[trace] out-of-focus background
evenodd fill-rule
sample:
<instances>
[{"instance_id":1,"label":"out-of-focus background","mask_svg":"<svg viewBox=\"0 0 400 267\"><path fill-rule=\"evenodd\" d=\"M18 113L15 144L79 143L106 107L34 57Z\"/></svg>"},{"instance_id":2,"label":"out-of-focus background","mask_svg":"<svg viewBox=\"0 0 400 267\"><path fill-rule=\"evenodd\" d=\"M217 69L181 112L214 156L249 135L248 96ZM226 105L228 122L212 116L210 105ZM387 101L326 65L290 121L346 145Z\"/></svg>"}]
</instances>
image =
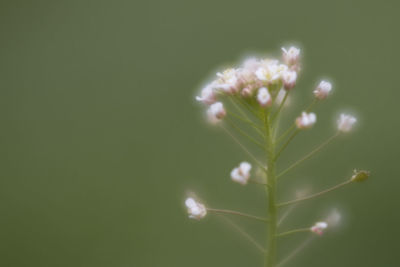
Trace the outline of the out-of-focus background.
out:
<instances>
[{"instance_id":1,"label":"out-of-focus background","mask_svg":"<svg viewBox=\"0 0 400 267\"><path fill-rule=\"evenodd\" d=\"M320 143L334 131L336 117L342 111L349 111L360 119L355 131L339 140L285 178L280 185L282 200L290 199L298 188L307 188L316 191L338 183L349 177L355 167L372 171L369 182L348 187L297 207L282 229L309 225L336 209L343 215L340 227L315 240L287 266L398 266L399 212L399 120L398 116L400 47L398 1L325 1L317 0L295 1L195 1L185 0L85 1L5 1L0 2L0 143L0 265L17 267L90 266L136 267L159 266L262 266L263 258L251 245L222 221L212 216L201 223L188 219L183 204L186 194L193 191L213 207L234 209L262 215L265 208L263 190L253 185L242 187L229 181L229 171L240 161L249 159L224 133L207 125L203 119L203 109L193 98L209 76L222 65L233 64L250 53L269 53L279 57L281 45L299 44L303 53L303 68L285 124L290 122L312 98L311 92L320 78L328 78L334 83L334 95L317 108L318 123L312 130L299 136L283 156L282 168ZM281 239L282 257L306 238L307 234ZM260 241L265 237L262 225L244 220L236 220Z\"/></svg>"}]
</instances>

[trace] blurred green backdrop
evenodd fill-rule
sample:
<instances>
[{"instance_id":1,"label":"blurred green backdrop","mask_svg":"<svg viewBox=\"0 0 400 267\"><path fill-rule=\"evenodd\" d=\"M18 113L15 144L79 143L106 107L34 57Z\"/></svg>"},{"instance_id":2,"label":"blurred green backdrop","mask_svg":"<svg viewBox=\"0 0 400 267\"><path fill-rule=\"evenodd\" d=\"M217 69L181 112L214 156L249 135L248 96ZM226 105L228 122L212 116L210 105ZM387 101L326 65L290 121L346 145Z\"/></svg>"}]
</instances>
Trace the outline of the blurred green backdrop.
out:
<instances>
[{"instance_id":1,"label":"blurred green backdrop","mask_svg":"<svg viewBox=\"0 0 400 267\"><path fill-rule=\"evenodd\" d=\"M185 194L192 190L215 207L224 207L262 214L265 205L262 190L255 187L241 187L230 182L228 175L231 168L246 157L234 143L220 131L207 127L202 118L202 108L194 102L194 96L206 77L222 64L231 63L252 52L278 53L281 45L293 42L301 45L303 52L303 70L296 93L296 104L287 119L293 118L310 99L311 91L319 79L329 77L334 83L334 95L318 109L319 122L313 130L299 137L285 156L288 164L332 133L337 112L350 110L360 118L357 129L290 174L280 188L286 198L299 186L312 184L316 190L338 183L350 175L353 167L372 170L372 178L367 183L349 187L326 196L316 202L301 205L286 226L306 225L317 220L332 208L338 208L343 214L342 228L313 243L287 266L398 266L399 211L398 140L400 127L398 117L400 44L399 27L399 2L363 0L329 1L313 0L297 1L127 0L105 1L4 1L0 2L0 117L1 121L0 218L0 266L97 266L172 266L262 266L262 256L228 227L212 217L201 223L188 220L183 205ZM260 240L265 236L260 225L241 221ZM286 252L305 236L285 240L281 251Z\"/></svg>"}]
</instances>

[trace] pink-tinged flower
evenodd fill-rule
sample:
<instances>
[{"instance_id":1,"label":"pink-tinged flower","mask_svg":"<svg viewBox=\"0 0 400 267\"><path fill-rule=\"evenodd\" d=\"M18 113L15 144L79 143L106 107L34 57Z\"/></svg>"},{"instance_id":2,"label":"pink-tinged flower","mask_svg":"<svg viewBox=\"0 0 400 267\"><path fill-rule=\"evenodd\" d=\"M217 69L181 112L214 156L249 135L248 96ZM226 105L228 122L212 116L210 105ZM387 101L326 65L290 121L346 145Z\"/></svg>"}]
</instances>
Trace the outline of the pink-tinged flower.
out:
<instances>
[{"instance_id":1,"label":"pink-tinged flower","mask_svg":"<svg viewBox=\"0 0 400 267\"><path fill-rule=\"evenodd\" d=\"M310 228L310 231L319 235L322 235L324 231L328 226L329 225L325 222L316 222L318 223L314 223L316 224Z\"/></svg>"},{"instance_id":2,"label":"pink-tinged flower","mask_svg":"<svg viewBox=\"0 0 400 267\"><path fill-rule=\"evenodd\" d=\"M257 99L257 100L261 107L266 107L271 105L272 101L271 95L266 87L263 87L258 90Z\"/></svg>"},{"instance_id":3,"label":"pink-tinged flower","mask_svg":"<svg viewBox=\"0 0 400 267\"><path fill-rule=\"evenodd\" d=\"M207 86L203 88L201 92L201 96L196 96L196 100L203 103L208 105L213 104L216 100L216 96L212 85L207 85Z\"/></svg>"},{"instance_id":4,"label":"pink-tinged flower","mask_svg":"<svg viewBox=\"0 0 400 267\"><path fill-rule=\"evenodd\" d=\"M216 123L223 119L226 115L226 112L222 103L221 102L217 102L211 105L210 106L207 111L207 116L210 122L212 123Z\"/></svg>"},{"instance_id":5,"label":"pink-tinged flower","mask_svg":"<svg viewBox=\"0 0 400 267\"><path fill-rule=\"evenodd\" d=\"M287 90L289 90L295 87L297 78L297 73L294 71L293 71L287 70L289 71L285 71L282 75L282 79L284 87Z\"/></svg>"},{"instance_id":6,"label":"pink-tinged flower","mask_svg":"<svg viewBox=\"0 0 400 267\"><path fill-rule=\"evenodd\" d=\"M222 73L218 72L217 75L219 78L215 83L214 87L221 90L225 93L232 94L236 93L239 89L239 86L240 82L238 78L238 71L235 69L231 68L224 71Z\"/></svg>"},{"instance_id":7,"label":"pink-tinged flower","mask_svg":"<svg viewBox=\"0 0 400 267\"><path fill-rule=\"evenodd\" d=\"M283 59L283 60L287 65L292 66L297 64L299 60L300 56L300 49L297 48L292 46L288 50L283 47L281 48L283 53L282 55Z\"/></svg>"},{"instance_id":8,"label":"pink-tinged flower","mask_svg":"<svg viewBox=\"0 0 400 267\"><path fill-rule=\"evenodd\" d=\"M301 116L296 119L296 124L299 129L304 129L311 128L316 122L316 116L314 113L310 113L302 112Z\"/></svg>"},{"instance_id":9,"label":"pink-tinged flower","mask_svg":"<svg viewBox=\"0 0 400 267\"><path fill-rule=\"evenodd\" d=\"M326 81L321 81L317 87L313 92L316 98L320 100L326 99L332 89L332 84Z\"/></svg>"},{"instance_id":10,"label":"pink-tinged flower","mask_svg":"<svg viewBox=\"0 0 400 267\"><path fill-rule=\"evenodd\" d=\"M231 172L231 179L234 181L239 183L243 185L246 185L250 177L250 172L252 167L250 163L246 162L241 162L243 163L240 163L239 167L234 168Z\"/></svg>"},{"instance_id":11,"label":"pink-tinged flower","mask_svg":"<svg viewBox=\"0 0 400 267\"><path fill-rule=\"evenodd\" d=\"M205 206L202 203L198 202L192 198L187 198L185 201L185 206L186 204L188 215L189 213L189 218L199 220L206 216L207 212L207 210Z\"/></svg>"},{"instance_id":12,"label":"pink-tinged flower","mask_svg":"<svg viewBox=\"0 0 400 267\"><path fill-rule=\"evenodd\" d=\"M339 120L337 121L338 129L341 132L349 132L352 128L353 126L356 122L357 121L355 117L351 116L352 115L341 114Z\"/></svg>"}]
</instances>

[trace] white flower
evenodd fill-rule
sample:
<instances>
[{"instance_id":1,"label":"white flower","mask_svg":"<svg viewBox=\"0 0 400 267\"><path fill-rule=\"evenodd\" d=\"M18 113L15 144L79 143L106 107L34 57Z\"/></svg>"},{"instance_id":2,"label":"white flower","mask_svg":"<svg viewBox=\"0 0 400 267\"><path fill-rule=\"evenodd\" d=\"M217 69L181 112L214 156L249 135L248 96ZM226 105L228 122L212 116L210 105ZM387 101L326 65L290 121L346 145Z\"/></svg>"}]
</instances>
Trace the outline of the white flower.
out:
<instances>
[{"instance_id":1,"label":"white flower","mask_svg":"<svg viewBox=\"0 0 400 267\"><path fill-rule=\"evenodd\" d=\"M283 89L280 89L276 97L275 103L279 106L282 102L284 98L287 93L287 91ZM290 100L291 99L287 98L285 103L284 104L285 107L289 105L290 101Z\"/></svg>"},{"instance_id":2,"label":"white flower","mask_svg":"<svg viewBox=\"0 0 400 267\"><path fill-rule=\"evenodd\" d=\"M238 74L237 70L231 68L221 72L223 73L218 72L217 75L219 78L215 84L216 88L221 89L223 92L228 93L234 93L238 91L239 87Z\"/></svg>"},{"instance_id":3,"label":"white flower","mask_svg":"<svg viewBox=\"0 0 400 267\"><path fill-rule=\"evenodd\" d=\"M250 172L252 167L250 163L246 162L241 162L243 163L240 163L239 167L234 168L231 172L231 176L232 180L239 183L243 185L247 184L248 180L250 177Z\"/></svg>"},{"instance_id":4,"label":"white flower","mask_svg":"<svg viewBox=\"0 0 400 267\"><path fill-rule=\"evenodd\" d=\"M226 112L222 103L221 102L217 102L213 104L208 108L207 113L208 118L212 123L216 123L218 122L226 116Z\"/></svg>"},{"instance_id":5,"label":"white flower","mask_svg":"<svg viewBox=\"0 0 400 267\"><path fill-rule=\"evenodd\" d=\"M263 87L258 90L257 99L258 103L263 107L267 107L268 106L272 103L272 99L267 88Z\"/></svg>"},{"instance_id":6,"label":"white flower","mask_svg":"<svg viewBox=\"0 0 400 267\"><path fill-rule=\"evenodd\" d=\"M316 116L314 113L310 113L302 112L301 116L296 119L296 124L299 129L304 129L311 128L316 122Z\"/></svg>"},{"instance_id":7,"label":"white flower","mask_svg":"<svg viewBox=\"0 0 400 267\"><path fill-rule=\"evenodd\" d=\"M214 103L216 100L216 98L214 90L212 85L207 85L207 86L203 88L201 92L201 96L196 96L196 100L204 103L209 105Z\"/></svg>"},{"instance_id":8,"label":"white flower","mask_svg":"<svg viewBox=\"0 0 400 267\"><path fill-rule=\"evenodd\" d=\"M262 66L261 66L257 69L255 73L257 78L261 81L264 81L268 83L273 83L279 80L284 72L289 68L286 65L282 64L278 64L278 60L271 60L267 59L262 61Z\"/></svg>"},{"instance_id":9,"label":"white flower","mask_svg":"<svg viewBox=\"0 0 400 267\"><path fill-rule=\"evenodd\" d=\"M349 132L352 128L353 124L357 121L355 117L351 116L352 115L341 114L339 120L337 121L338 129L339 131L344 132Z\"/></svg>"},{"instance_id":10,"label":"white flower","mask_svg":"<svg viewBox=\"0 0 400 267\"><path fill-rule=\"evenodd\" d=\"M296 84L297 77L297 73L294 71L286 71L282 74L282 78L283 84L285 89L288 90L293 89Z\"/></svg>"},{"instance_id":11,"label":"white flower","mask_svg":"<svg viewBox=\"0 0 400 267\"><path fill-rule=\"evenodd\" d=\"M316 98L320 100L325 99L329 94L332 88L332 84L326 81L321 81L319 85L317 87L313 92Z\"/></svg>"},{"instance_id":12,"label":"white flower","mask_svg":"<svg viewBox=\"0 0 400 267\"><path fill-rule=\"evenodd\" d=\"M316 224L310 228L311 232L315 233L319 235L322 235L324 230L328 227L328 224L325 222L316 222L318 223L314 223Z\"/></svg>"},{"instance_id":13,"label":"white flower","mask_svg":"<svg viewBox=\"0 0 400 267\"><path fill-rule=\"evenodd\" d=\"M206 216L207 212L207 211L206 207L202 204L196 201L192 198L187 198L185 201L185 206L186 204L188 215L189 213L189 218L196 219L198 220Z\"/></svg>"},{"instance_id":14,"label":"white flower","mask_svg":"<svg viewBox=\"0 0 400 267\"><path fill-rule=\"evenodd\" d=\"M300 55L300 49L297 48L292 46L288 50L283 47L281 48L283 52L282 56L285 63L290 66L295 65L298 63Z\"/></svg>"}]
</instances>

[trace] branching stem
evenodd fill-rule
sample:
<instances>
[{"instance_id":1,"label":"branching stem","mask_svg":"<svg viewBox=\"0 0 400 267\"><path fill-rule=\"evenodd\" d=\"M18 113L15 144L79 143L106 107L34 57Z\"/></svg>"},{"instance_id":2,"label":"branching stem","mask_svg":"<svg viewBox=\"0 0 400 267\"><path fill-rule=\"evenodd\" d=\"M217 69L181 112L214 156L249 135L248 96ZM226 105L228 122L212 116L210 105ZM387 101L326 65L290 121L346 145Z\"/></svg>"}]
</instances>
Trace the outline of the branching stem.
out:
<instances>
[{"instance_id":1,"label":"branching stem","mask_svg":"<svg viewBox=\"0 0 400 267\"><path fill-rule=\"evenodd\" d=\"M337 133L329 138L324 142L316 148L296 162L291 165L285 170L280 173L277 177L278 178L279 178L297 166L301 163L310 158L318 152L324 147L334 140L339 134L339 132L337 132Z\"/></svg>"},{"instance_id":2,"label":"branching stem","mask_svg":"<svg viewBox=\"0 0 400 267\"><path fill-rule=\"evenodd\" d=\"M281 207L297 203L303 201L311 199L318 197L335 190L340 188L348 184L352 183L351 179L346 181L341 183L337 185L322 191L311 195L309 196L304 197L289 201L278 204L278 207Z\"/></svg>"},{"instance_id":3,"label":"branching stem","mask_svg":"<svg viewBox=\"0 0 400 267\"><path fill-rule=\"evenodd\" d=\"M280 233L275 236L280 237L281 237L296 233L305 232L310 232L310 228L298 228L300 229L295 229L281 233Z\"/></svg>"},{"instance_id":4,"label":"branching stem","mask_svg":"<svg viewBox=\"0 0 400 267\"><path fill-rule=\"evenodd\" d=\"M257 216L251 215L244 213L236 211L224 209L221 209L207 208L207 211L212 212L226 214L236 215L252 219L264 222L268 222L268 219L266 218L261 217Z\"/></svg>"}]
</instances>

